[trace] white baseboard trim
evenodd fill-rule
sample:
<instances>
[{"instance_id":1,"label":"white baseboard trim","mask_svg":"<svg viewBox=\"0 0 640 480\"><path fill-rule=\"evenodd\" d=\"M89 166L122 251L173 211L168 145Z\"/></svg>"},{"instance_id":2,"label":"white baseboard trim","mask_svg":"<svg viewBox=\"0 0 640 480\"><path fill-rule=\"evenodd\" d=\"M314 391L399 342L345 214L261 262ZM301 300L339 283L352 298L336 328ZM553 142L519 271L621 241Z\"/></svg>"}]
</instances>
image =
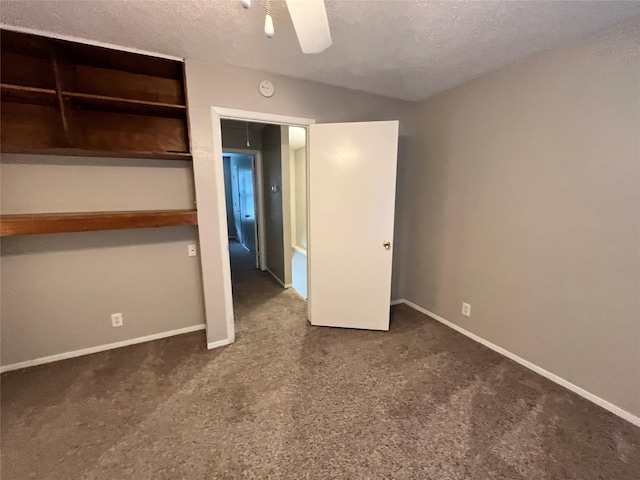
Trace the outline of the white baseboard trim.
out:
<instances>
[{"instance_id":1,"label":"white baseboard trim","mask_svg":"<svg viewBox=\"0 0 640 480\"><path fill-rule=\"evenodd\" d=\"M292 245L292 249L296 252L300 253L302 255L307 256L307 249L299 246L297 245Z\"/></svg>"},{"instance_id":2,"label":"white baseboard trim","mask_svg":"<svg viewBox=\"0 0 640 480\"><path fill-rule=\"evenodd\" d=\"M193 326L159 333L108 344L83 349L49 356L8 365L0 367L0 373L44 364L100 352L146 342L201 330L206 328L205 324Z\"/></svg>"},{"instance_id":3,"label":"white baseboard trim","mask_svg":"<svg viewBox=\"0 0 640 480\"><path fill-rule=\"evenodd\" d=\"M390 302L392 305L405 304L414 309L434 319L485 346L531 370L588 400L635 425L640 427L640 417L633 414L562 378L492 343L433 313L406 299L401 299Z\"/></svg>"},{"instance_id":4,"label":"white baseboard trim","mask_svg":"<svg viewBox=\"0 0 640 480\"><path fill-rule=\"evenodd\" d=\"M291 291L297 296L301 299L305 301L306 303L307 299L300 294L296 289L291 286Z\"/></svg>"},{"instance_id":5,"label":"white baseboard trim","mask_svg":"<svg viewBox=\"0 0 640 480\"><path fill-rule=\"evenodd\" d=\"M213 342L207 344L207 349L213 349L231 344L234 342L230 339L224 339L219 341Z\"/></svg>"}]
</instances>

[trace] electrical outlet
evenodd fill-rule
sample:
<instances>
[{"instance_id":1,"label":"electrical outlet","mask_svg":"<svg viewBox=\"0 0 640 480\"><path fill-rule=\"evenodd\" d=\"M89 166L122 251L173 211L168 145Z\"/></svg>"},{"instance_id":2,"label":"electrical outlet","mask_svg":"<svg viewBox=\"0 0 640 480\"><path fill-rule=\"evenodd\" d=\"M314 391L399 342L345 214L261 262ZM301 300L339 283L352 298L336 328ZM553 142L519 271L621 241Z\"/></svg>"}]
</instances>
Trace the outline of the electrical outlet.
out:
<instances>
[{"instance_id":1,"label":"electrical outlet","mask_svg":"<svg viewBox=\"0 0 640 480\"><path fill-rule=\"evenodd\" d=\"M466 303L462 303L462 315L467 316L465 317L470 317L471 312L471 308L470 304Z\"/></svg>"},{"instance_id":2,"label":"electrical outlet","mask_svg":"<svg viewBox=\"0 0 640 480\"><path fill-rule=\"evenodd\" d=\"M122 313L115 313L111 315L111 320L113 328L114 327L119 327L123 326L123 318Z\"/></svg>"},{"instance_id":3,"label":"electrical outlet","mask_svg":"<svg viewBox=\"0 0 640 480\"><path fill-rule=\"evenodd\" d=\"M197 248L196 244L192 244L188 245L188 256L191 257L196 257L197 255Z\"/></svg>"}]
</instances>

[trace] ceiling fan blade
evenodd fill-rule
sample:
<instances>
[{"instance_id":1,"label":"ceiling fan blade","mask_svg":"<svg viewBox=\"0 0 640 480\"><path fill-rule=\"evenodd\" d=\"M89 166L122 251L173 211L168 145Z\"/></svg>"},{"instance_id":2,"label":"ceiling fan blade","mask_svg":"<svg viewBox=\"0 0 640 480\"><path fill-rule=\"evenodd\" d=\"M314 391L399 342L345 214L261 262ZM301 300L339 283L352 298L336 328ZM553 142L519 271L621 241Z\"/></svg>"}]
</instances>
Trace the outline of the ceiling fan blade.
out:
<instances>
[{"instance_id":1,"label":"ceiling fan blade","mask_svg":"<svg viewBox=\"0 0 640 480\"><path fill-rule=\"evenodd\" d=\"M327 49L332 43L331 35L324 0L285 0L303 53L319 53Z\"/></svg>"}]
</instances>

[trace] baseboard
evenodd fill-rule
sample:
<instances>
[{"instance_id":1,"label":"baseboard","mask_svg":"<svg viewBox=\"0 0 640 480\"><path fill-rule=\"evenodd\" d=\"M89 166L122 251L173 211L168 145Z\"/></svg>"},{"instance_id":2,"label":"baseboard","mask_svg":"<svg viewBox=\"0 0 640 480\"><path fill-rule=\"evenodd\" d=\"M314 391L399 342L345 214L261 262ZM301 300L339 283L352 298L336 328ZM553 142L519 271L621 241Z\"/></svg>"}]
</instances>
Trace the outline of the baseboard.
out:
<instances>
[{"instance_id":1,"label":"baseboard","mask_svg":"<svg viewBox=\"0 0 640 480\"><path fill-rule=\"evenodd\" d=\"M290 285L285 285L281 279L267 267L265 267L265 271L269 273L277 282L279 284L284 288L288 288L292 286Z\"/></svg>"},{"instance_id":2,"label":"baseboard","mask_svg":"<svg viewBox=\"0 0 640 480\"><path fill-rule=\"evenodd\" d=\"M406 299L399 299L391 302L392 305L405 304L470 338L502 355L539 374L559 385L573 392L633 424L640 427L640 417L633 414L564 379L512 353L507 350L484 339L445 319Z\"/></svg>"},{"instance_id":3,"label":"baseboard","mask_svg":"<svg viewBox=\"0 0 640 480\"><path fill-rule=\"evenodd\" d=\"M297 252L306 257L307 257L307 249L296 245L292 245L292 249L296 252Z\"/></svg>"},{"instance_id":4,"label":"baseboard","mask_svg":"<svg viewBox=\"0 0 640 480\"><path fill-rule=\"evenodd\" d=\"M212 349L228 345L234 342L230 339L224 339L219 341L213 342L207 344L207 349Z\"/></svg>"},{"instance_id":5,"label":"baseboard","mask_svg":"<svg viewBox=\"0 0 640 480\"><path fill-rule=\"evenodd\" d=\"M291 286L291 291L297 296L301 299L305 301L306 303L307 299L300 294L296 289Z\"/></svg>"},{"instance_id":6,"label":"baseboard","mask_svg":"<svg viewBox=\"0 0 640 480\"><path fill-rule=\"evenodd\" d=\"M83 349L49 356L8 365L0 367L0 373L44 364L100 352L146 342L201 330L206 328L205 324L193 326L159 333L108 344Z\"/></svg>"}]
</instances>

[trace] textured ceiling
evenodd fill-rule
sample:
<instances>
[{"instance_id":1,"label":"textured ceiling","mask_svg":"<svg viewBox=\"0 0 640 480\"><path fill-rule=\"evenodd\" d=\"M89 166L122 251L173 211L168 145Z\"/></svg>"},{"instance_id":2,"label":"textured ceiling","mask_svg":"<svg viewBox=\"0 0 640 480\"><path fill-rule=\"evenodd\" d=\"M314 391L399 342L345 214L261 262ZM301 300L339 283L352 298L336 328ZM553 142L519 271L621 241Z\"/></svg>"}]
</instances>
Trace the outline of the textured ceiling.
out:
<instances>
[{"instance_id":1,"label":"textured ceiling","mask_svg":"<svg viewBox=\"0 0 640 480\"><path fill-rule=\"evenodd\" d=\"M325 0L334 44L322 54L304 55L300 51L284 1L273 0L273 14L276 32L274 39L267 39L262 32L264 17L264 0L254 0L251 10L243 9L239 0L128 1L108 0L61 1L1 1L1 23L187 58L195 58L262 70L409 100L418 100L537 52L578 41L589 34L631 16L640 14L640 1L493 1Z\"/></svg>"}]
</instances>

